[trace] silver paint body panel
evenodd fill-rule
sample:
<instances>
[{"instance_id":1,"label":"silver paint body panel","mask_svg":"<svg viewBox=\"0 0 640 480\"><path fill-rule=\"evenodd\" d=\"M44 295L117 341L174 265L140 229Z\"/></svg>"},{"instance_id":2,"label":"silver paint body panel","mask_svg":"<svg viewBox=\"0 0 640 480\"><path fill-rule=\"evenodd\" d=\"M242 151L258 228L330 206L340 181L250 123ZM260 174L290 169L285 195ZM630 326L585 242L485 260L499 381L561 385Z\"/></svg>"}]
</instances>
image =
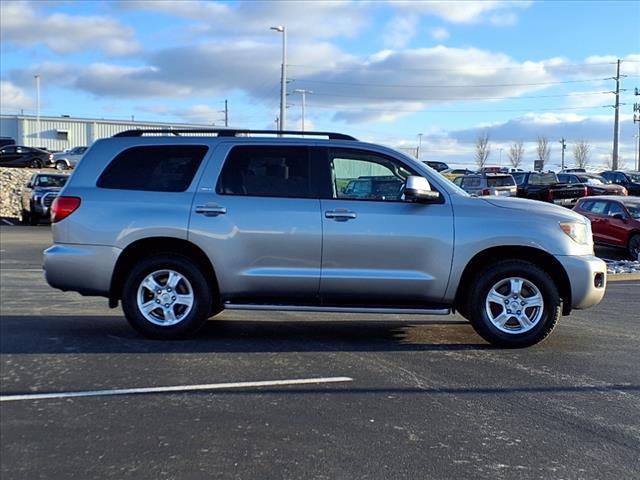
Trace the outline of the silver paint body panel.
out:
<instances>
[{"instance_id":1,"label":"silver paint body panel","mask_svg":"<svg viewBox=\"0 0 640 480\"><path fill-rule=\"evenodd\" d=\"M574 308L585 308L599 302L605 290L593 288L593 274L607 272L604 263L592 256L592 247L578 245L560 230L559 221L583 221L583 217L561 207L523 199L497 198L473 198L423 164L393 150L376 145L339 140L191 137L135 137L98 140L86 153L60 195L79 196L83 200L79 209L67 218L53 225L54 246L45 251L46 280L54 287L108 296L112 277L119 254L135 241L153 237L178 239L190 242L203 251L214 267L223 301L238 305L268 303L285 305L275 299L291 298L290 305L333 308L377 308L382 304L394 309L439 312L452 305L465 267L475 255L489 248L507 246L528 246L552 255L562 264L570 278ZM414 203L315 198L279 198L216 194L216 182L231 147L241 145L292 145L357 148L393 156L424 176L441 195L442 203L419 204ZM100 189L95 181L112 158L127 147L162 144L208 145L209 150L186 191L174 193ZM349 212L348 218L338 218L326 212Z\"/></svg>"}]
</instances>

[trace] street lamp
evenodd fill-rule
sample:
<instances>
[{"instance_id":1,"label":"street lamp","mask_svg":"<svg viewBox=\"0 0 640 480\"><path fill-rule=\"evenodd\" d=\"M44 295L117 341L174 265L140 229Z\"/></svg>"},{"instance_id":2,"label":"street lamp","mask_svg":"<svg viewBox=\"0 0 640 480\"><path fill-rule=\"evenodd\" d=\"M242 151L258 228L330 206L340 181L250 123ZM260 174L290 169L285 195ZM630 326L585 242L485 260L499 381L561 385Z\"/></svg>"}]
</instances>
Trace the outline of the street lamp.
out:
<instances>
[{"instance_id":1,"label":"street lamp","mask_svg":"<svg viewBox=\"0 0 640 480\"><path fill-rule=\"evenodd\" d=\"M286 69L287 43L286 26L277 26L269 28L282 34L282 55L281 78L280 116L279 129L281 131L285 130L286 126Z\"/></svg>"},{"instance_id":2,"label":"street lamp","mask_svg":"<svg viewBox=\"0 0 640 480\"><path fill-rule=\"evenodd\" d=\"M302 95L302 131L305 131L305 112L306 98L306 94L312 94L313 92L309 90L301 89L295 89L294 92L297 93L301 93Z\"/></svg>"},{"instance_id":3,"label":"street lamp","mask_svg":"<svg viewBox=\"0 0 640 480\"><path fill-rule=\"evenodd\" d=\"M40 74L34 75L36 83L36 119L37 139L37 143L36 147L39 148L41 147L41 137L40 107Z\"/></svg>"}]
</instances>

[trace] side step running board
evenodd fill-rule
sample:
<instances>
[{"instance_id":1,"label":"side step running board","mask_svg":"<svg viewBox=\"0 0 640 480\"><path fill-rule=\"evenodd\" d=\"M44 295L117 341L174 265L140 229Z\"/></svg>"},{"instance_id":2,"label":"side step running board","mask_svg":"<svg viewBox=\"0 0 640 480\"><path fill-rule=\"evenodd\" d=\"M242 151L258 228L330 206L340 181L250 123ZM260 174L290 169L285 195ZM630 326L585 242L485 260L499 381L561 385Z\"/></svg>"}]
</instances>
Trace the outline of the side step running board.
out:
<instances>
[{"instance_id":1,"label":"side step running board","mask_svg":"<svg viewBox=\"0 0 640 480\"><path fill-rule=\"evenodd\" d=\"M311 312L330 312L353 313L384 314L413 314L436 315L447 315L451 313L451 308L434 308L430 309L424 308L398 308L394 307L384 308L378 307L374 308L360 307L319 306L274 305L250 304L241 304L225 303L224 308L228 310L243 310L266 311L288 311Z\"/></svg>"}]
</instances>

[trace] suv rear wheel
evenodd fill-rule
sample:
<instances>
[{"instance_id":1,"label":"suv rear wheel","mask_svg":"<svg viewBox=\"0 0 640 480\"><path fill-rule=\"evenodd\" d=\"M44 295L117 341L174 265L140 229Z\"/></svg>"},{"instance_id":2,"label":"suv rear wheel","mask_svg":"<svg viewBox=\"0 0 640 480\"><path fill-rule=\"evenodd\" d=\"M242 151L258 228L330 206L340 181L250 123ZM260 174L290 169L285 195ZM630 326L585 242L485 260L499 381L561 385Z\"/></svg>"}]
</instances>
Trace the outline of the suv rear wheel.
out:
<instances>
[{"instance_id":1,"label":"suv rear wheel","mask_svg":"<svg viewBox=\"0 0 640 480\"><path fill-rule=\"evenodd\" d=\"M172 339L181 338L195 333L206 321L212 308L212 294L206 278L197 266L187 257L165 254L150 256L132 268L123 288L122 299L123 310L128 321L137 331L148 337L162 339Z\"/></svg>"},{"instance_id":2,"label":"suv rear wheel","mask_svg":"<svg viewBox=\"0 0 640 480\"><path fill-rule=\"evenodd\" d=\"M478 275L475 280L475 287L469 297L467 309L473 327L478 334L491 343L500 346L514 348L526 347L538 343L548 336L555 326L561 314L561 302L556 285L546 272L537 266L528 262L517 260L508 260L499 263Z\"/></svg>"}]
</instances>

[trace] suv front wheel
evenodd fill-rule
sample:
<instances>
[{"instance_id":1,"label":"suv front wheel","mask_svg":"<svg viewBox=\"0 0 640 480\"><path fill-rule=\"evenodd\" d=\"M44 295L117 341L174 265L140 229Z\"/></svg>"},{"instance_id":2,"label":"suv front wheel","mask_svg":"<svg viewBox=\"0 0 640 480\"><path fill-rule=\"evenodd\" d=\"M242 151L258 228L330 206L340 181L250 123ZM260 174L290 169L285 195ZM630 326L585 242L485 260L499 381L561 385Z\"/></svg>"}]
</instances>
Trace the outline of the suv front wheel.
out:
<instances>
[{"instance_id":1,"label":"suv front wheel","mask_svg":"<svg viewBox=\"0 0 640 480\"><path fill-rule=\"evenodd\" d=\"M171 339L182 338L196 332L206 322L212 307L212 295L206 278L200 270L189 258L174 255L162 254L149 257L143 260L132 269L123 287L122 298L123 310L128 321L137 331L148 337L160 339Z\"/></svg>"},{"instance_id":2,"label":"suv front wheel","mask_svg":"<svg viewBox=\"0 0 640 480\"><path fill-rule=\"evenodd\" d=\"M499 263L478 275L475 280L475 287L468 299L467 307L472 325L478 334L491 343L499 346L515 348L526 347L540 342L550 334L561 315L561 302L556 285L546 272L534 264L518 260L508 260Z\"/></svg>"}]
</instances>

